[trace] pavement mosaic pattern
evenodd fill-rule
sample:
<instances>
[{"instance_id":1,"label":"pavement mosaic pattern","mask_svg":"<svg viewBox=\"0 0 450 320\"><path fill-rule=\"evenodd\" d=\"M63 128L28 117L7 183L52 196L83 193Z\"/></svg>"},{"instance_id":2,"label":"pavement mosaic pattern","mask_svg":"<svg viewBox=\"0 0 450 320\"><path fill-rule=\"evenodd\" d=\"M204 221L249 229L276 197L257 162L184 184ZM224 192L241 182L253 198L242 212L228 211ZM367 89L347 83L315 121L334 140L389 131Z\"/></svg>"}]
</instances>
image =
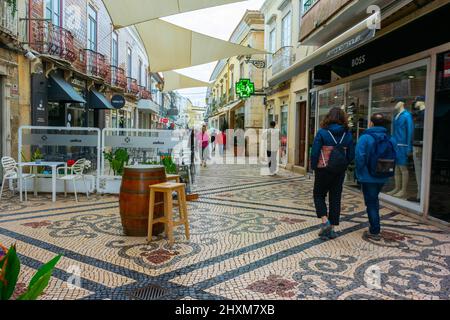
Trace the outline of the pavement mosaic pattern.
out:
<instances>
[{"instance_id":1,"label":"pavement mosaic pattern","mask_svg":"<svg viewBox=\"0 0 450 320\"><path fill-rule=\"evenodd\" d=\"M49 195L30 196L28 203L19 203L16 197L6 197L0 203L0 242L6 245L16 243L23 266L16 294L20 294L37 268L57 254L64 255L41 299L131 299L132 291L154 284L167 289L167 294L160 299L441 299L450 299L450 234L387 209L382 208L383 238L379 243L362 237L368 225L363 201L359 194L346 190L344 196L342 222L338 229L340 237L332 241L324 242L317 238L318 220L315 215L312 198L313 180L285 171L274 177L260 176L258 166L226 165L216 168L200 169L194 188L201 194L199 201L189 203L191 241L185 241L183 227L176 229L176 244L170 249L165 238L159 237L148 245L145 238L124 237L122 233L117 197L93 195L89 199L81 196L78 205L72 197L59 197L57 204L52 204Z\"/></svg>"}]
</instances>

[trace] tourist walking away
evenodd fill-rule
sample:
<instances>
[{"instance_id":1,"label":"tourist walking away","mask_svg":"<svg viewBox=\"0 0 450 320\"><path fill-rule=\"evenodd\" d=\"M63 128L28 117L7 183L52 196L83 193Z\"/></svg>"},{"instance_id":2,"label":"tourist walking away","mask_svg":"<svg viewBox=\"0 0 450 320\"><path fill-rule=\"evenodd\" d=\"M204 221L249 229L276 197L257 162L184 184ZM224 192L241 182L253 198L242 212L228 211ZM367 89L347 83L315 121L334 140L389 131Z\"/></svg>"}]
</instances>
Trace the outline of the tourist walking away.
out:
<instances>
[{"instance_id":1,"label":"tourist walking away","mask_svg":"<svg viewBox=\"0 0 450 320\"><path fill-rule=\"evenodd\" d=\"M202 166L206 167L207 165L209 146L209 135L207 131L207 126L203 124L201 131L197 136L197 138L199 145L201 149L201 166Z\"/></svg>"},{"instance_id":2,"label":"tourist walking away","mask_svg":"<svg viewBox=\"0 0 450 320\"><path fill-rule=\"evenodd\" d=\"M340 108L332 108L321 123L321 127L316 136L313 144L311 158L311 164L312 168L315 172L315 179L313 195L317 216L322 222L319 237L323 240L335 239L338 236L334 228L340 224L341 204L341 200L345 175L348 165L354 160L355 150L352 134L349 130L347 114ZM329 198L329 210L327 207L326 200L327 194Z\"/></svg>"},{"instance_id":3,"label":"tourist walking away","mask_svg":"<svg viewBox=\"0 0 450 320\"><path fill-rule=\"evenodd\" d=\"M379 195L383 187L389 178L395 176L396 156L396 152L395 141L389 136L386 128L387 122L383 114L377 113L371 117L371 121L369 127L360 138L356 147L356 174L358 182L361 184L368 216L370 226L369 230L364 233L365 237L378 241L381 239L380 234L381 229L379 212L380 208L379 199Z\"/></svg>"},{"instance_id":4,"label":"tourist walking away","mask_svg":"<svg viewBox=\"0 0 450 320\"><path fill-rule=\"evenodd\" d=\"M273 121L270 124L270 128L267 132L267 156L269 160L268 166L269 168L269 172L271 176L275 175L277 171L277 158L279 143L279 134L277 134L276 127L276 123L277 122ZM278 141L273 141L273 139L278 139Z\"/></svg>"}]
</instances>

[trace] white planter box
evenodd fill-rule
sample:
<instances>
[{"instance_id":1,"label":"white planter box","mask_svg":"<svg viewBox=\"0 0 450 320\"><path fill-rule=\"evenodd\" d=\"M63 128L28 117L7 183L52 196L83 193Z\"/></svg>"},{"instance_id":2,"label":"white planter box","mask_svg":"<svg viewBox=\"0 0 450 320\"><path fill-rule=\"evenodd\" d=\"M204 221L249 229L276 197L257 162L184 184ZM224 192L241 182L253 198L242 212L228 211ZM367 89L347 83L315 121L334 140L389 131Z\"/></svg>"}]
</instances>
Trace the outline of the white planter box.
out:
<instances>
[{"instance_id":1,"label":"white planter box","mask_svg":"<svg viewBox=\"0 0 450 320\"><path fill-rule=\"evenodd\" d=\"M29 192L33 192L36 184L36 191L39 193L52 193L52 175L40 175L35 179L31 179L23 180L24 185L22 190L25 190L25 182L26 184L26 190ZM95 176L90 175L86 175L85 178L86 184L90 194L95 191ZM86 193L86 189L84 184L82 180L75 181L75 184L77 189L77 193ZM56 193L64 193L64 181L60 180L56 180ZM68 193L74 193L73 181L66 181L66 189Z\"/></svg>"},{"instance_id":2,"label":"white planter box","mask_svg":"<svg viewBox=\"0 0 450 320\"><path fill-rule=\"evenodd\" d=\"M122 176L103 176L100 178L99 189L98 187L98 192L102 194L120 194L120 189L122 180Z\"/></svg>"}]
</instances>

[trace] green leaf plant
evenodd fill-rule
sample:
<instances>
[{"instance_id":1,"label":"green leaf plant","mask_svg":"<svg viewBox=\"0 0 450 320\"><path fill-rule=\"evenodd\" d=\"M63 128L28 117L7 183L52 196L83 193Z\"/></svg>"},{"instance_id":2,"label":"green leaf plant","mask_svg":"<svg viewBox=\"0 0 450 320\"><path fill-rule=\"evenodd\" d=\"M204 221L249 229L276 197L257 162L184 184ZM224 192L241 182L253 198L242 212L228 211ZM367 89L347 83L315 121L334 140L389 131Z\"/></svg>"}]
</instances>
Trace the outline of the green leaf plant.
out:
<instances>
[{"instance_id":1,"label":"green leaf plant","mask_svg":"<svg viewBox=\"0 0 450 320\"><path fill-rule=\"evenodd\" d=\"M17 254L15 245L12 245L9 250L8 250L0 244L0 300L10 300L14 293L20 272L20 261ZM58 255L47 263L40 267L29 283L26 291L17 298L17 300L36 300L43 292L48 285L53 271L57 263L58 263L62 256Z\"/></svg>"}]
</instances>

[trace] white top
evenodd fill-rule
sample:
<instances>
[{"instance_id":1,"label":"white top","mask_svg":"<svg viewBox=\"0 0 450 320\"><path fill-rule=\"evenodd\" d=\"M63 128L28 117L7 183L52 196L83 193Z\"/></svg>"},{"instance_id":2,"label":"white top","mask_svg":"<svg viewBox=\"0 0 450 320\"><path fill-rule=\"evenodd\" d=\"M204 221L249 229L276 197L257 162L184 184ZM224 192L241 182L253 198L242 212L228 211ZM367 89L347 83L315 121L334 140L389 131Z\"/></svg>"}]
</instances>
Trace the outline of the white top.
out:
<instances>
[{"instance_id":1,"label":"white top","mask_svg":"<svg viewBox=\"0 0 450 320\"><path fill-rule=\"evenodd\" d=\"M34 162L30 162L18 163L18 166L22 166L20 167L27 166L42 166L55 167L63 165L67 165L66 164L65 162L47 162L43 161L39 163Z\"/></svg>"}]
</instances>

